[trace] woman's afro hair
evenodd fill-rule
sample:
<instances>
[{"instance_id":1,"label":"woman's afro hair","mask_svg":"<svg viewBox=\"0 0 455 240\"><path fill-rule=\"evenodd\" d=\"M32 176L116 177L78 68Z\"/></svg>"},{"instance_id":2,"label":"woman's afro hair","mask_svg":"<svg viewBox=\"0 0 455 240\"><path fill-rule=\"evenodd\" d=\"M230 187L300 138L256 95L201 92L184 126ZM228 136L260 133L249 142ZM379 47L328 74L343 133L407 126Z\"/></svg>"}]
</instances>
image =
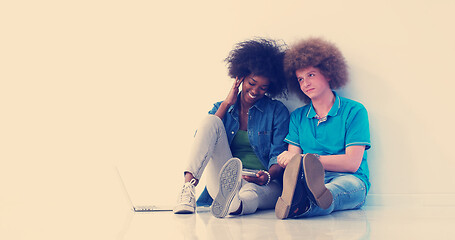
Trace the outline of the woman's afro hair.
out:
<instances>
[{"instance_id":1,"label":"woman's afro hair","mask_svg":"<svg viewBox=\"0 0 455 240\"><path fill-rule=\"evenodd\" d=\"M347 65L344 57L338 48L333 44L321 38L309 38L300 41L290 47L290 48L286 53L284 60L284 69L288 83L288 90L295 93L307 103L311 101L301 90L296 75L297 70L310 67L318 68L323 75L330 80L329 83L331 89L337 89L345 86L348 81Z\"/></svg>"},{"instance_id":2,"label":"woman's afro hair","mask_svg":"<svg viewBox=\"0 0 455 240\"><path fill-rule=\"evenodd\" d=\"M282 95L284 96L286 91L286 82L284 73L283 62L286 46L284 43L280 44L273 40L262 38L255 38L255 39L237 43L233 49L225 60L228 66L228 75L232 78L242 78L250 75L251 74L265 77L271 82L266 94L270 97L276 97Z\"/></svg>"}]
</instances>

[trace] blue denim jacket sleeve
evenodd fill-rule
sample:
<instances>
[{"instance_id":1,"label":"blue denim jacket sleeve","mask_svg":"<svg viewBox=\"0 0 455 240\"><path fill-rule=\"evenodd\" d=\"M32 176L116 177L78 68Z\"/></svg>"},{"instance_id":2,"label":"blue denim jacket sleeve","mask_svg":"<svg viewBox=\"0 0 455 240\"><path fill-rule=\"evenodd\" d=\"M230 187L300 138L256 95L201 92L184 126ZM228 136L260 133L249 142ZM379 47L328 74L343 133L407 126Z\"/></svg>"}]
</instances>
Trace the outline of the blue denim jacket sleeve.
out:
<instances>
[{"instance_id":1,"label":"blue denim jacket sleeve","mask_svg":"<svg viewBox=\"0 0 455 240\"><path fill-rule=\"evenodd\" d=\"M287 144L284 140L288 133L289 127L289 112L287 108L281 102L277 101L277 107L275 108L273 122L273 133L271 141L271 146L270 151L268 168L270 168L273 164L277 164L277 156L287 149Z\"/></svg>"},{"instance_id":2,"label":"blue denim jacket sleeve","mask_svg":"<svg viewBox=\"0 0 455 240\"><path fill-rule=\"evenodd\" d=\"M212 115L214 115L218 109L222 102L219 102L215 103L213 107L208 113Z\"/></svg>"}]
</instances>

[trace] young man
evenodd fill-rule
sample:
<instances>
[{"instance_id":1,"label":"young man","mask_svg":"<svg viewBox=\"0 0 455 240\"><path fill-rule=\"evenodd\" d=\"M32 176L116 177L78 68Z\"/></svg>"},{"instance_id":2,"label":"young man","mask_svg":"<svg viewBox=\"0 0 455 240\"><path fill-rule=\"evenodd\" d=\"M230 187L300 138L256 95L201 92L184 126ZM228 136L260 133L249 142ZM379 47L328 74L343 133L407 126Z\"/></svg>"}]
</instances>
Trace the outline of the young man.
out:
<instances>
[{"instance_id":1,"label":"young man","mask_svg":"<svg viewBox=\"0 0 455 240\"><path fill-rule=\"evenodd\" d=\"M283 219L288 218L308 217L329 214L334 211L360 208L365 202L366 196L370 186L366 152L370 147L370 140L368 116L367 112L363 105L357 102L341 97L333 90L344 86L348 80L346 63L344 57L335 45L320 38L310 38L299 42L288 50L285 56L284 66L289 82L289 91L293 91L304 99L307 104L291 113L289 132L285 139L288 144L288 150L278 156L278 164L285 168L283 179L283 192L277 202L275 210L277 218Z\"/></svg>"}]
</instances>

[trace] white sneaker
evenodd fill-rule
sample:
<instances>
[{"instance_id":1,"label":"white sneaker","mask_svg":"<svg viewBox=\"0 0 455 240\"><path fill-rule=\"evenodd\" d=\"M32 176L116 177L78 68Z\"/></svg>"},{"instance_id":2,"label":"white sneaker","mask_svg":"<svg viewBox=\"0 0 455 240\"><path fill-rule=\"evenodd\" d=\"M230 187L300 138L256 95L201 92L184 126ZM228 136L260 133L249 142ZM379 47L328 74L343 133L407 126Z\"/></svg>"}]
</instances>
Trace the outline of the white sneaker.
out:
<instances>
[{"instance_id":1,"label":"white sneaker","mask_svg":"<svg viewBox=\"0 0 455 240\"><path fill-rule=\"evenodd\" d=\"M213 216L220 218L224 218L229 212L231 203L233 203L234 198L238 193L241 183L242 164L239 158L231 158L222 168L220 172L219 179L219 191L213 202L211 206L211 212ZM237 210L240 203L235 201L237 206Z\"/></svg>"},{"instance_id":2,"label":"white sneaker","mask_svg":"<svg viewBox=\"0 0 455 240\"><path fill-rule=\"evenodd\" d=\"M193 179L189 182L186 182L183 187L178 197L177 204L174 208L173 210L174 214L190 214L195 212L196 207L195 190L195 185L196 181L197 180Z\"/></svg>"}]
</instances>

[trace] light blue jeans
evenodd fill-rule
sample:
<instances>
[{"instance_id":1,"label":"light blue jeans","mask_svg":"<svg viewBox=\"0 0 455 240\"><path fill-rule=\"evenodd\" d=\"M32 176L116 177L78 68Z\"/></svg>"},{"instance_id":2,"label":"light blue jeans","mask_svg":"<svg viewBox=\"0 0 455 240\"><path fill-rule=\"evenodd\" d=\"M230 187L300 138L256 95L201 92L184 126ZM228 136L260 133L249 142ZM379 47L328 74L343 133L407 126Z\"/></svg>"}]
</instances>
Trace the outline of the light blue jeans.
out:
<instances>
[{"instance_id":1,"label":"light blue jeans","mask_svg":"<svg viewBox=\"0 0 455 240\"><path fill-rule=\"evenodd\" d=\"M323 209L319 207L311 200L310 207L308 211L297 217L300 218L311 217L316 216L327 215L333 212L342 210L357 209L361 207L365 204L367 192L364 182L352 174L346 173L335 172L331 172L325 171L325 184L328 189L333 195L333 201L331 205L328 209Z\"/></svg>"}]
</instances>

